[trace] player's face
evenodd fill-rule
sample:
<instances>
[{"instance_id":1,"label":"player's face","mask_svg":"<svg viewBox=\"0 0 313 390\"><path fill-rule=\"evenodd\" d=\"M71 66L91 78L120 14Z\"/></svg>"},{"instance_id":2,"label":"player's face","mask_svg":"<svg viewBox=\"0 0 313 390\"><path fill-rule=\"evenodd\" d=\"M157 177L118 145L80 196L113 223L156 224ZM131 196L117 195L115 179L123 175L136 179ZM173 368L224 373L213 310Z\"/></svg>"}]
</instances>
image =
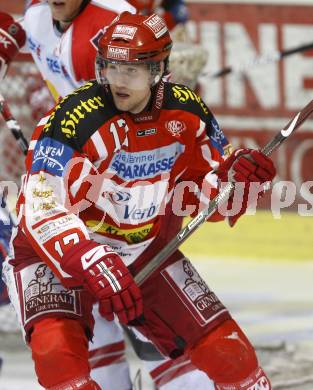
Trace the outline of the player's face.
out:
<instances>
[{"instance_id":1,"label":"player's face","mask_svg":"<svg viewBox=\"0 0 313 390\"><path fill-rule=\"evenodd\" d=\"M147 105L151 95L150 85L151 87L151 75L147 65L141 64L132 65L126 64L118 64L108 63L106 70L106 79L108 80L115 104L118 109L122 111L128 111L135 114L141 112Z\"/></svg>"},{"instance_id":2,"label":"player's face","mask_svg":"<svg viewBox=\"0 0 313 390\"><path fill-rule=\"evenodd\" d=\"M58 21L61 22L71 22L75 17L78 13L83 0L48 0L48 3L50 7L53 19Z\"/></svg>"}]
</instances>

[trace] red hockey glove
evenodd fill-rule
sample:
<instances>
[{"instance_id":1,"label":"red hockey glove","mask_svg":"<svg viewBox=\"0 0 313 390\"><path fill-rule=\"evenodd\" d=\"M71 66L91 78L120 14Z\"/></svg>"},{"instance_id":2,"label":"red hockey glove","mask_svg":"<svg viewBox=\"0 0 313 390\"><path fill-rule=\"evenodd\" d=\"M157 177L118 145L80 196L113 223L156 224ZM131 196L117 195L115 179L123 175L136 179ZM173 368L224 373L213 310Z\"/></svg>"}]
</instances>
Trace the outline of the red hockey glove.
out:
<instances>
[{"instance_id":1,"label":"red hockey glove","mask_svg":"<svg viewBox=\"0 0 313 390\"><path fill-rule=\"evenodd\" d=\"M24 30L19 23L14 21L12 17L6 13L0 11L0 81L4 78L9 64L22 46L24 46L26 39L26 34Z\"/></svg>"},{"instance_id":2,"label":"red hockey glove","mask_svg":"<svg viewBox=\"0 0 313 390\"><path fill-rule=\"evenodd\" d=\"M114 252L110 246L105 245L101 245L89 240L84 240L73 246L70 250L66 252L62 259L61 266L63 270L71 275L78 281L87 287L92 294L99 302L99 311L101 315L110 321L114 319L114 313L117 315L121 323L126 323L140 316L143 311L143 307L141 293L139 288L136 284L128 269L124 264L121 258Z\"/></svg>"},{"instance_id":3,"label":"red hockey glove","mask_svg":"<svg viewBox=\"0 0 313 390\"><path fill-rule=\"evenodd\" d=\"M230 157L221 164L216 172L219 178L220 182L227 182L244 183L243 197L238 197L243 202L238 208L239 210L237 214L229 217L229 223L231 227L235 225L236 222L242 214L244 214L249 204L258 199L259 197L264 195L264 191L259 192L252 190L251 183L256 183L260 185L272 181L276 174L276 170L271 159L264 155L261 151L249 149L237 149L232 153ZM228 204L228 209L234 208L237 209L237 205L233 205L234 199L234 195L230 197ZM249 197L249 189L252 196Z\"/></svg>"}]
</instances>

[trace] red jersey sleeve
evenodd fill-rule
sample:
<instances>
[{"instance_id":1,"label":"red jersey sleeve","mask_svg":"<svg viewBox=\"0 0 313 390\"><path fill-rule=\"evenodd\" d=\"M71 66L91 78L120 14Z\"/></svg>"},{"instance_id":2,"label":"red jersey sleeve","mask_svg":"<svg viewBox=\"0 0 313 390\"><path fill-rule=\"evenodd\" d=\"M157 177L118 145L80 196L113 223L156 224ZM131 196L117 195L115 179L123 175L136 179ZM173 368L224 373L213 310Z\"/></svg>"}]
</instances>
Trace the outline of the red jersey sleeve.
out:
<instances>
[{"instance_id":1,"label":"red jersey sleeve","mask_svg":"<svg viewBox=\"0 0 313 390\"><path fill-rule=\"evenodd\" d=\"M226 137L211 112L207 109L208 115L199 118L199 128L197 132L196 139L192 156L193 156L188 168L180 180L188 182L183 198L185 206L190 205L194 206L191 215L193 217L202 209L208 205L209 201L217 195L219 190L217 176L215 173L220 164L228 155L231 147ZM215 221L220 220L225 218L215 213L210 220Z\"/></svg>"}]
</instances>

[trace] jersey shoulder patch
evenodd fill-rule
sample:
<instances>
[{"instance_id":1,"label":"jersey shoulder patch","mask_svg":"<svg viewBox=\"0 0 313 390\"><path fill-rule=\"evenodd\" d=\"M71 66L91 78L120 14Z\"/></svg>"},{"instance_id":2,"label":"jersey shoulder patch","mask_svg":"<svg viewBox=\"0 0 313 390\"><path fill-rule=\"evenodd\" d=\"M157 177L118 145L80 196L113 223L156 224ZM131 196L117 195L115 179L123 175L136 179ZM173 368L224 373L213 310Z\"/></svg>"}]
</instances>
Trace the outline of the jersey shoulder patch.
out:
<instances>
[{"instance_id":1,"label":"jersey shoulder patch","mask_svg":"<svg viewBox=\"0 0 313 390\"><path fill-rule=\"evenodd\" d=\"M213 146L214 147L219 151L221 155L227 157L231 154L232 150L232 147L224 133L220 127L217 121L214 117L212 117L209 123L208 130L207 128L207 133Z\"/></svg>"},{"instance_id":2,"label":"jersey shoulder patch","mask_svg":"<svg viewBox=\"0 0 313 390\"><path fill-rule=\"evenodd\" d=\"M164 105L163 109L174 110L180 110L188 112L198 117L201 121L205 123L207 137L208 136L212 144L219 152L222 155L228 156L231 151L231 146L227 138L219 126L217 121L212 113L203 101L196 93L185 85L169 83L166 83Z\"/></svg>"},{"instance_id":3,"label":"jersey shoulder patch","mask_svg":"<svg viewBox=\"0 0 313 390\"><path fill-rule=\"evenodd\" d=\"M40 138L49 137L59 141L70 146L74 149L80 151L82 147L92 134L112 116L114 115L109 108L109 106L106 102L106 98L102 87L95 81L90 81L81 87L75 90L70 94L66 96L56 105L43 129Z\"/></svg>"},{"instance_id":4,"label":"jersey shoulder patch","mask_svg":"<svg viewBox=\"0 0 313 390\"><path fill-rule=\"evenodd\" d=\"M180 110L187 111L194 114L198 116L203 120L207 117L212 115L210 111L205 104L201 98L192 90L184 85L167 82L165 84L165 98L164 109L175 110Z\"/></svg>"}]
</instances>

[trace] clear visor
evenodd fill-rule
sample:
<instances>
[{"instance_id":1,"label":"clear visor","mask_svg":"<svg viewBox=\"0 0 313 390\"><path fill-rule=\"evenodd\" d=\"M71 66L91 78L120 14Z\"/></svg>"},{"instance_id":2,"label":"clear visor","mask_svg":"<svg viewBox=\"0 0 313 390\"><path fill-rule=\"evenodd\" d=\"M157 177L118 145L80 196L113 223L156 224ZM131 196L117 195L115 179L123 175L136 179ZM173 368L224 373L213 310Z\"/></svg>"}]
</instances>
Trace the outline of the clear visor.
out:
<instances>
[{"instance_id":1,"label":"clear visor","mask_svg":"<svg viewBox=\"0 0 313 390\"><path fill-rule=\"evenodd\" d=\"M133 90L143 90L148 87L151 87L161 80L162 74L161 63L138 63L128 62L108 61L97 55L96 62L96 74L98 82L102 85L113 85L117 87L125 88Z\"/></svg>"}]
</instances>

